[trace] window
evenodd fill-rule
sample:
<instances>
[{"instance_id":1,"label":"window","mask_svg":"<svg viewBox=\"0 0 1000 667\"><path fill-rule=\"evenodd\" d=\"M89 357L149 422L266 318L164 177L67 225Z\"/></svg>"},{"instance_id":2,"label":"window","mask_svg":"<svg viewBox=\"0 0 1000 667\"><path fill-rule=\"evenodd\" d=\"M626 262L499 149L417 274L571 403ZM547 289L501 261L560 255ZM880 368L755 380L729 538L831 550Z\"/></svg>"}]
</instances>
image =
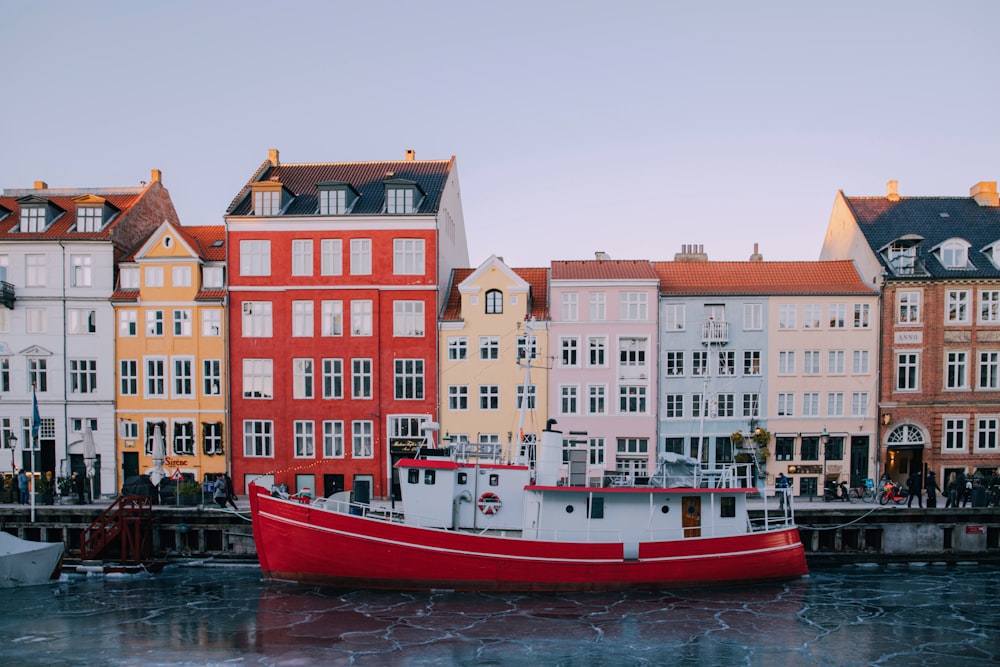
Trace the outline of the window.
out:
<instances>
[{"instance_id":1,"label":"window","mask_svg":"<svg viewBox=\"0 0 1000 667\"><path fill-rule=\"evenodd\" d=\"M620 319L626 321L647 321L647 294L643 292L622 292L620 296L619 315Z\"/></svg>"},{"instance_id":2,"label":"window","mask_svg":"<svg viewBox=\"0 0 1000 667\"><path fill-rule=\"evenodd\" d=\"M684 330L686 326L685 318L686 314L685 304L666 304L663 311L664 315L664 329L665 333Z\"/></svg>"},{"instance_id":3,"label":"window","mask_svg":"<svg viewBox=\"0 0 1000 667\"><path fill-rule=\"evenodd\" d=\"M202 280L204 288L217 289L224 287L224 269L220 266L205 266L202 271Z\"/></svg>"},{"instance_id":4,"label":"window","mask_svg":"<svg viewBox=\"0 0 1000 667\"><path fill-rule=\"evenodd\" d=\"M516 343L517 355L517 360L530 359L535 359L537 356L537 339L532 336L530 337L523 335L517 337Z\"/></svg>"},{"instance_id":5,"label":"window","mask_svg":"<svg viewBox=\"0 0 1000 667\"><path fill-rule=\"evenodd\" d=\"M240 240L240 276L270 276L270 240Z\"/></svg>"},{"instance_id":6,"label":"window","mask_svg":"<svg viewBox=\"0 0 1000 667\"><path fill-rule=\"evenodd\" d=\"M30 287L46 287L47 270L46 256L43 254L25 254L25 286Z\"/></svg>"},{"instance_id":7,"label":"window","mask_svg":"<svg viewBox=\"0 0 1000 667\"><path fill-rule=\"evenodd\" d=\"M994 453L998 447L998 430L1000 430L1000 418L993 416L988 417L980 417L977 419L976 436L976 449L981 450L988 450Z\"/></svg>"},{"instance_id":8,"label":"window","mask_svg":"<svg viewBox=\"0 0 1000 667\"><path fill-rule=\"evenodd\" d=\"M479 339L479 351L481 360L497 360L499 357L499 337L493 336L481 336Z\"/></svg>"},{"instance_id":9,"label":"window","mask_svg":"<svg viewBox=\"0 0 1000 667\"><path fill-rule=\"evenodd\" d=\"M293 399L310 399L314 398L314 373L313 360L306 358L297 358L293 360Z\"/></svg>"},{"instance_id":10,"label":"window","mask_svg":"<svg viewBox=\"0 0 1000 667\"><path fill-rule=\"evenodd\" d=\"M294 458L315 458L315 441L314 422L310 420L296 420L293 422L294 442Z\"/></svg>"},{"instance_id":11,"label":"window","mask_svg":"<svg viewBox=\"0 0 1000 667\"><path fill-rule=\"evenodd\" d=\"M373 328L373 305L371 300L351 300L351 331L354 336L371 336Z\"/></svg>"},{"instance_id":12,"label":"window","mask_svg":"<svg viewBox=\"0 0 1000 667\"><path fill-rule=\"evenodd\" d=\"M735 352L733 351L723 350L718 352L718 361L719 365L718 372L719 376L731 376L735 375Z\"/></svg>"},{"instance_id":13,"label":"window","mask_svg":"<svg viewBox=\"0 0 1000 667\"><path fill-rule=\"evenodd\" d=\"M704 376L707 372L707 365L708 355L707 351L694 351L691 353L692 363L691 374L695 376Z\"/></svg>"},{"instance_id":14,"label":"window","mask_svg":"<svg viewBox=\"0 0 1000 667\"><path fill-rule=\"evenodd\" d=\"M694 418L707 417L708 415L707 405L703 401L703 395L699 393L697 394L692 394L691 397L692 412L691 416Z\"/></svg>"},{"instance_id":15,"label":"window","mask_svg":"<svg viewBox=\"0 0 1000 667\"><path fill-rule=\"evenodd\" d=\"M945 389L967 389L968 375L967 352L961 351L946 351L945 356Z\"/></svg>"},{"instance_id":16,"label":"window","mask_svg":"<svg viewBox=\"0 0 1000 667\"><path fill-rule=\"evenodd\" d=\"M920 292L898 292L898 300L897 323L920 323Z\"/></svg>"},{"instance_id":17,"label":"window","mask_svg":"<svg viewBox=\"0 0 1000 667\"><path fill-rule=\"evenodd\" d=\"M776 460L780 461L785 460L785 461L793 459L794 454L794 438L790 437L776 437L775 442L775 452Z\"/></svg>"},{"instance_id":18,"label":"window","mask_svg":"<svg viewBox=\"0 0 1000 667\"><path fill-rule=\"evenodd\" d=\"M939 259L944 267L950 269L964 269L968 267L968 250L969 244L963 241L954 239L946 241L940 246L939 253Z\"/></svg>"},{"instance_id":19,"label":"window","mask_svg":"<svg viewBox=\"0 0 1000 667\"><path fill-rule=\"evenodd\" d=\"M408 337L420 337L424 335L424 301L408 301L396 300L394 304L393 332L395 336Z\"/></svg>"},{"instance_id":20,"label":"window","mask_svg":"<svg viewBox=\"0 0 1000 667\"><path fill-rule=\"evenodd\" d=\"M465 337L447 337L448 353L448 360L464 360L468 358L468 339Z\"/></svg>"},{"instance_id":21,"label":"window","mask_svg":"<svg viewBox=\"0 0 1000 667\"><path fill-rule=\"evenodd\" d=\"M343 271L343 244L341 239L323 239L321 242L321 275L327 276L336 275L342 275Z\"/></svg>"},{"instance_id":22,"label":"window","mask_svg":"<svg viewBox=\"0 0 1000 667\"><path fill-rule=\"evenodd\" d=\"M565 367L574 367L579 365L578 351L579 343L579 338L560 338L561 356L561 365Z\"/></svg>"},{"instance_id":23,"label":"window","mask_svg":"<svg viewBox=\"0 0 1000 667\"><path fill-rule=\"evenodd\" d=\"M343 398L343 360L338 358L327 358L322 360L322 399L339 399Z\"/></svg>"},{"instance_id":24,"label":"window","mask_svg":"<svg viewBox=\"0 0 1000 667\"><path fill-rule=\"evenodd\" d=\"M994 390L1000 389L1000 352L992 351L981 351L979 354L978 388Z\"/></svg>"},{"instance_id":25,"label":"window","mask_svg":"<svg viewBox=\"0 0 1000 667\"><path fill-rule=\"evenodd\" d=\"M606 294L603 292L589 292L589 321L606 321Z\"/></svg>"},{"instance_id":26,"label":"window","mask_svg":"<svg viewBox=\"0 0 1000 667\"><path fill-rule=\"evenodd\" d=\"M28 364L28 389L34 388L39 392L47 392L47 359L43 358L29 358L27 362Z\"/></svg>"},{"instance_id":27,"label":"window","mask_svg":"<svg viewBox=\"0 0 1000 667\"><path fill-rule=\"evenodd\" d=\"M821 314L822 308L820 304L805 304L803 307L803 329L817 329L821 327Z\"/></svg>"},{"instance_id":28,"label":"window","mask_svg":"<svg viewBox=\"0 0 1000 667\"><path fill-rule=\"evenodd\" d=\"M499 385L479 385L479 406L481 410L488 411L494 411L499 409Z\"/></svg>"},{"instance_id":29,"label":"window","mask_svg":"<svg viewBox=\"0 0 1000 667\"><path fill-rule=\"evenodd\" d=\"M120 272L120 287L124 290L138 290L140 287L140 276L138 267L131 267L129 268L122 268Z\"/></svg>"},{"instance_id":30,"label":"window","mask_svg":"<svg viewBox=\"0 0 1000 667\"><path fill-rule=\"evenodd\" d=\"M123 337L133 337L137 335L137 311L133 310L123 310L119 312L119 335Z\"/></svg>"},{"instance_id":31,"label":"window","mask_svg":"<svg viewBox=\"0 0 1000 667\"><path fill-rule=\"evenodd\" d=\"M138 440L139 436L139 426L138 422L132 421L126 421L124 420L119 422L119 431L120 437L126 440Z\"/></svg>"},{"instance_id":32,"label":"window","mask_svg":"<svg viewBox=\"0 0 1000 667\"><path fill-rule=\"evenodd\" d=\"M273 457L273 422L269 420L244 420L243 425L244 444L243 453L245 457Z\"/></svg>"},{"instance_id":33,"label":"window","mask_svg":"<svg viewBox=\"0 0 1000 667\"><path fill-rule=\"evenodd\" d=\"M448 388L448 408L452 411L464 411L468 409L468 385L450 385Z\"/></svg>"},{"instance_id":34,"label":"window","mask_svg":"<svg viewBox=\"0 0 1000 667\"><path fill-rule=\"evenodd\" d=\"M164 335L164 315L162 310L148 310L146 313L146 330L147 336L159 337Z\"/></svg>"},{"instance_id":35,"label":"window","mask_svg":"<svg viewBox=\"0 0 1000 667\"><path fill-rule=\"evenodd\" d=\"M742 416L745 418L757 418L760 416L759 403L759 393L745 393L742 395L743 411Z\"/></svg>"},{"instance_id":36,"label":"window","mask_svg":"<svg viewBox=\"0 0 1000 667\"><path fill-rule=\"evenodd\" d=\"M570 415L578 413L578 395L579 387L572 385L564 385L560 387L560 414Z\"/></svg>"},{"instance_id":37,"label":"window","mask_svg":"<svg viewBox=\"0 0 1000 667\"><path fill-rule=\"evenodd\" d=\"M914 391L919 388L918 379L918 353L896 353L896 378L895 389L898 391Z\"/></svg>"},{"instance_id":38,"label":"window","mask_svg":"<svg viewBox=\"0 0 1000 667\"><path fill-rule=\"evenodd\" d=\"M173 334L176 336L188 337L192 335L192 324L191 311L187 309L173 311Z\"/></svg>"},{"instance_id":39,"label":"window","mask_svg":"<svg viewBox=\"0 0 1000 667\"><path fill-rule=\"evenodd\" d=\"M321 336L327 337L343 335L343 302L339 300L333 301L324 300L321 304Z\"/></svg>"},{"instance_id":40,"label":"window","mask_svg":"<svg viewBox=\"0 0 1000 667\"><path fill-rule=\"evenodd\" d=\"M319 200L319 215L338 215L347 213L347 191L343 188L318 188Z\"/></svg>"},{"instance_id":41,"label":"window","mask_svg":"<svg viewBox=\"0 0 1000 667\"><path fill-rule=\"evenodd\" d=\"M794 416L794 394L790 393L777 393L777 412L778 416Z\"/></svg>"},{"instance_id":42,"label":"window","mask_svg":"<svg viewBox=\"0 0 1000 667\"><path fill-rule=\"evenodd\" d=\"M607 339L603 337L588 337L588 365L592 367L605 367L607 363L606 357Z\"/></svg>"},{"instance_id":43,"label":"window","mask_svg":"<svg viewBox=\"0 0 1000 667\"><path fill-rule=\"evenodd\" d=\"M844 396L843 392L832 392L827 394L827 416L843 416L844 412Z\"/></svg>"},{"instance_id":44,"label":"window","mask_svg":"<svg viewBox=\"0 0 1000 667\"><path fill-rule=\"evenodd\" d=\"M91 255L70 255L71 273L71 285L74 287L91 287L93 283L93 261Z\"/></svg>"},{"instance_id":45,"label":"window","mask_svg":"<svg viewBox=\"0 0 1000 667\"><path fill-rule=\"evenodd\" d=\"M576 321L579 319L578 306L578 294L574 292L565 292L561 294L561 319L564 321Z\"/></svg>"},{"instance_id":46,"label":"window","mask_svg":"<svg viewBox=\"0 0 1000 667\"><path fill-rule=\"evenodd\" d=\"M145 362L146 398L167 398L166 358L160 357L146 357Z\"/></svg>"},{"instance_id":47,"label":"window","mask_svg":"<svg viewBox=\"0 0 1000 667\"><path fill-rule=\"evenodd\" d=\"M202 363L203 381L203 394L206 396L217 396L221 395L221 384L222 380L221 369L221 360L217 359L204 359Z\"/></svg>"},{"instance_id":48,"label":"window","mask_svg":"<svg viewBox=\"0 0 1000 667\"><path fill-rule=\"evenodd\" d=\"M852 353L852 374L870 374L870 350L854 350Z\"/></svg>"},{"instance_id":49,"label":"window","mask_svg":"<svg viewBox=\"0 0 1000 667\"><path fill-rule=\"evenodd\" d=\"M21 221L21 230L24 232L40 232L44 231L47 222L46 207L42 206L23 206L20 211Z\"/></svg>"},{"instance_id":50,"label":"window","mask_svg":"<svg viewBox=\"0 0 1000 667\"><path fill-rule=\"evenodd\" d=\"M979 323L984 324L995 324L1000 323L1000 290L980 290L979 295Z\"/></svg>"},{"instance_id":51,"label":"window","mask_svg":"<svg viewBox=\"0 0 1000 667\"><path fill-rule=\"evenodd\" d=\"M684 352L680 351L669 351L665 353L665 373L667 377L684 376Z\"/></svg>"},{"instance_id":52,"label":"window","mask_svg":"<svg viewBox=\"0 0 1000 667\"><path fill-rule=\"evenodd\" d=\"M624 367L642 367L646 366L646 338L641 338L625 337L620 339L619 344L619 366Z\"/></svg>"},{"instance_id":53,"label":"window","mask_svg":"<svg viewBox=\"0 0 1000 667\"><path fill-rule=\"evenodd\" d=\"M84 309L67 309L67 332L74 335L81 334L89 334L96 333L96 311Z\"/></svg>"},{"instance_id":54,"label":"window","mask_svg":"<svg viewBox=\"0 0 1000 667\"><path fill-rule=\"evenodd\" d=\"M344 425L343 421L337 420L326 420L322 422L323 434L323 458L344 458Z\"/></svg>"},{"instance_id":55,"label":"window","mask_svg":"<svg viewBox=\"0 0 1000 667\"><path fill-rule=\"evenodd\" d=\"M205 308L201 310L202 330L202 335L210 337L220 336L221 332L222 318L221 319L222 312L220 309L210 308Z\"/></svg>"},{"instance_id":56,"label":"window","mask_svg":"<svg viewBox=\"0 0 1000 667\"><path fill-rule=\"evenodd\" d=\"M281 193L277 190L257 190L253 192L254 200L254 215L259 216L270 216L277 215L281 210L280 199Z\"/></svg>"},{"instance_id":57,"label":"window","mask_svg":"<svg viewBox=\"0 0 1000 667\"><path fill-rule=\"evenodd\" d=\"M803 374L808 375L818 375L820 372L820 352L817 350L805 350L803 353ZM835 352L839 353L840 373L843 373L843 351L830 351L831 360L834 358ZM829 372L834 373L833 366Z\"/></svg>"},{"instance_id":58,"label":"window","mask_svg":"<svg viewBox=\"0 0 1000 667\"><path fill-rule=\"evenodd\" d=\"M946 290L946 322L952 324L963 324L969 322L969 306L970 292L967 290Z\"/></svg>"},{"instance_id":59,"label":"window","mask_svg":"<svg viewBox=\"0 0 1000 667\"><path fill-rule=\"evenodd\" d=\"M684 417L684 399L683 394L668 394L664 396L664 416L668 419L679 419Z\"/></svg>"},{"instance_id":60,"label":"window","mask_svg":"<svg viewBox=\"0 0 1000 667\"><path fill-rule=\"evenodd\" d=\"M394 239L394 263L393 274L398 275L423 275L425 271L424 239Z\"/></svg>"},{"instance_id":61,"label":"window","mask_svg":"<svg viewBox=\"0 0 1000 667\"><path fill-rule=\"evenodd\" d=\"M119 383L119 390L121 395L126 396L134 396L138 395L138 362L134 359L124 359L120 360Z\"/></svg>"},{"instance_id":62,"label":"window","mask_svg":"<svg viewBox=\"0 0 1000 667\"><path fill-rule=\"evenodd\" d=\"M352 239L350 242L350 271L351 275L371 275L372 271L372 244L371 239Z\"/></svg>"},{"instance_id":63,"label":"window","mask_svg":"<svg viewBox=\"0 0 1000 667\"><path fill-rule=\"evenodd\" d=\"M373 422L369 420L354 420L352 423L352 456L355 458L371 458L373 455Z\"/></svg>"},{"instance_id":64,"label":"window","mask_svg":"<svg viewBox=\"0 0 1000 667\"><path fill-rule=\"evenodd\" d=\"M527 385L527 391L525 391L525 385L519 384L516 388L517 395L516 398L516 409L520 410L524 403L525 397L527 400L527 404L526 409L531 410L535 409L536 405L536 385Z\"/></svg>"},{"instance_id":65,"label":"window","mask_svg":"<svg viewBox=\"0 0 1000 667\"><path fill-rule=\"evenodd\" d=\"M190 456L194 455L194 423L190 421L174 421L173 446L174 455L183 456Z\"/></svg>"},{"instance_id":66,"label":"window","mask_svg":"<svg viewBox=\"0 0 1000 667\"><path fill-rule=\"evenodd\" d=\"M605 385L587 385L588 414L599 415L606 414L607 410L606 400L606 395L607 389Z\"/></svg>"},{"instance_id":67,"label":"window","mask_svg":"<svg viewBox=\"0 0 1000 667\"><path fill-rule=\"evenodd\" d=\"M293 239L291 243L292 265L292 276L311 276L313 273L313 241L310 239Z\"/></svg>"},{"instance_id":68,"label":"window","mask_svg":"<svg viewBox=\"0 0 1000 667\"><path fill-rule=\"evenodd\" d=\"M813 392L803 392L802 409L802 416L819 416L819 393Z\"/></svg>"},{"instance_id":69,"label":"window","mask_svg":"<svg viewBox=\"0 0 1000 667\"><path fill-rule=\"evenodd\" d=\"M191 287L191 267L187 266L174 266L172 269L172 287Z\"/></svg>"},{"instance_id":70,"label":"window","mask_svg":"<svg viewBox=\"0 0 1000 667\"><path fill-rule=\"evenodd\" d=\"M243 398L271 399L273 395L273 359L251 359L243 359Z\"/></svg>"},{"instance_id":71,"label":"window","mask_svg":"<svg viewBox=\"0 0 1000 667\"><path fill-rule=\"evenodd\" d=\"M779 316L778 329L796 329L796 322L797 308L795 304L781 304L779 307Z\"/></svg>"},{"instance_id":72,"label":"window","mask_svg":"<svg viewBox=\"0 0 1000 667\"><path fill-rule=\"evenodd\" d=\"M852 398L851 415L855 417L863 417L867 415L868 405L868 392L852 392Z\"/></svg>"},{"instance_id":73,"label":"window","mask_svg":"<svg viewBox=\"0 0 1000 667\"><path fill-rule=\"evenodd\" d=\"M395 396L396 400L422 400L424 396L424 361L420 359L394 359L394 376Z\"/></svg>"},{"instance_id":74,"label":"window","mask_svg":"<svg viewBox=\"0 0 1000 667\"><path fill-rule=\"evenodd\" d=\"M803 436L801 439L801 451L800 456L803 461L819 461L819 436Z\"/></svg>"},{"instance_id":75,"label":"window","mask_svg":"<svg viewBox=\"0 0 1000 667\"><path fill-rule=\"evenodd\" d=\"M643 386L626 385L619 388L619 414L645 414L647 411L647 388Z\"/></svg>"},{"instance_id":76,"label":"window","mask_svg":"<svg viewBox=\"0 0 1000 667\"><path fill-rule=\"evenodd\" d=\"M242 305L242 338L272 337L272 303L268 301L245 301Z\"/></svg>"},{"instance_id":77,"label":"window","mask_svg":"<svg viewBox=\"0 0 1000 667\"><path fill-rule=\"evenodd\" d=\"M890 266L897 275L913 275L917 273L918 265L916 254L919 241L911 240L895 240L886 251L885 256ZM922 265L920 268L922 273Z\"/></svg>"},{"instance_id":78,"label":"window","mask_svg":"<svg viewBox=\"0 0 1000 667\"><path fill-rule=\"evenodd\" d=\"M493 289L486 291L485 298L485 314L501 314L503 311L503 295L500 290Z\"/></svg>"},{"instance_id":79,"label":"window","mask_svg":"<svg viewBox=\"0 0 1000 667\"><path fill-rule=\"evenodd\" d=\"M757 303L748 303L744 304L743 325L744 330L763 330L763 304Z\"/></svg>"},{"instance_id":80,"label":"window","mask_svg":"<svg viewBox=\"0 0 1000 667\"><path fill-rule=\"evenodd\" d=\"M870 304L855 303L853 310L853 327L866 329L871 327L870 312Z\"/></svg>"},{"instance_id":81,"label":"window","mask_svg":"<svg viewBox=\"0 0 1000 667\"><path fill-rule=\"evenodd\" d=\"M190 398L194 396L194 373L193 368L194 362L193 358L185 357L173 357L173 398Z\"/></svg>"},{"instance_id":82,"label":"window","mask_svg":"<svg viewBox=\"0 0 1000 667\"><path fill-rule=\"evenodd\" d=\"M966 448L967 434L967 420L963 417L944 417L942 421L943 427L943 448L945 452L951 452L964 451Z\"/></svg>"},{"instance_id":83,"label":"window","mask_svg":"<svg viewBox=\"0 0 1000 667\"><path fill-rule=\"evenodd\" d=\"M223 454L223 438L222 422L202 422L202 444L203 452L207 455L219 455Z\"/></svg>"},{"instance_id":84,"label":"window","mask_svg":"<svg viewBox=\"0 0 1000 667\"><path fill-rule=\"evenodd\" d=\"M758 350L750 350L748 351L744 351L743 366L743 374L747 376L759 376L761 373L761 352Z\"/></svg>"},{"instance_id":85,"label":"window","mask_svg":"<svg viewBox=\"0 0 1000 667\"><path fill-rule=\"evenodd\" d=\"M414 212L414 189L409 187L405 188L390 188L386 187L386 213L391 214L409 214Z\"/></svg>"},{"instance_id":86,"label":"window","mask_svg":"<svg viewBox=\"0 0 1000 667\"><path fill-rule=\"evenodd\" d=\"M778 375L791 375L795 373L795 351L783 350L779 352Z\"/></svg>"},{"instance_id":87,"label":"window","mask_svg":"<svg viewBox=\"0 0 1000 667\"><path fill-rule=\"evenodd\" d=\"M721 418L729 418L735 416L735 395L730 393L720 393L715 397L714 417Z\"/></svg>"},{"instance_id":88,"label":"window","mask_svg":"<svg viewBox=\"0 0 1000 667\"><path fill-rule=\"evenodd\" d=\"M828 374L833 375L841 375L845 374L846 355L844 350L828 350ZM815 373L819 373L819 352L815 352Z\"/></svg>"},{"instance_id":89,"label":"window","mask_svg":"<svg viewBox=\"0 0 1000 667\"><path fill-rule=\"evenodd\" d=\"M77 209L77 217L76 228L77 232L96 232L100 230L103 225L103 206L79 206Z\"/></svg>"},{"instance_id":90,"label":"window","mask_svg":"<svg viewBox=\"0 0 1000 667\"><path fill-rule=\"evenodd\" d=\"M160 288L164 286L164 269L160 266L151 266L145 268L145 286L148 288Z\"/></svg>"},{"instance_id":91,"label":"window","mask_svg":"<svg viewBox=\"0 0 1000 667\"><path fill-rule=\"evenodd\" d=\"M312 301L292 301L292 337L312 337L314 334L314 305Z\"/></svg>"},{"instance_id":92,"label":"window","mask_svg":"<svg viewBox=\"0 0 1000 667\"><path fill-rule=\"evenodd\" d=\"M846 304L831 304L828 306L829 316L829 328L834 329L846 328Z\"/></svg>"},{"instance_id":93,"label":"window","mask_svg":"<svg viewBox=\"0 0 1000 667\"><path fill-rule=\"evenodd\" d=\"M352 360L352 398L359 399L371 399L373 388L372 382L373 364L372 359L368 358L360 358Z\"/></svg>"}]
</instances>

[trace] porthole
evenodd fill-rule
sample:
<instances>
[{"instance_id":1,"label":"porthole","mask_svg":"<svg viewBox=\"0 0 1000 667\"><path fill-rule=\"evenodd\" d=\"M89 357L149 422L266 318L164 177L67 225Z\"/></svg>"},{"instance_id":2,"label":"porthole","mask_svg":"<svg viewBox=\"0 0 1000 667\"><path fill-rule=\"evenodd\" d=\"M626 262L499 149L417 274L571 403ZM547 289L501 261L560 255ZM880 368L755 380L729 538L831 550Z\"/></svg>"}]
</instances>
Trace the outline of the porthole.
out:
<instances>
[{"instance_id":1,"label":"porthole","mask_svg":"<svg viewBox=\"0 0 1000 667\"><path fill-rule=\"evenodd\" d=\"M565 509L567 511L565 512L569 514L573 513L574 509L575 508L571 505L567 505Z\"/></svg>"},{"instance_id":2,"label":"porthole","mask_svg":"<svg viewBox=\"0 0 1000 667\"><path fill-rule=\"evenodd\" d=\"M661 508L661 513L666 514L668 513L670 509L668 505L664 504Z\"/></svg>"}]
</instances>

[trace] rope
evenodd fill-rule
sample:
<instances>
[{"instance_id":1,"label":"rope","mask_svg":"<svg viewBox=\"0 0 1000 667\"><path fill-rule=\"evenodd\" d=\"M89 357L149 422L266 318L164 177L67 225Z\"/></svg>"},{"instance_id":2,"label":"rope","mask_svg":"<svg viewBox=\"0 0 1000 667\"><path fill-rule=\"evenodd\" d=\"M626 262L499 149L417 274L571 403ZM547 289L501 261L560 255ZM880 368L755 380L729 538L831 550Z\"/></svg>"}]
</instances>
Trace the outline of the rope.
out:
<instances>
[{"instance_id":1,"label":"rope","mask_svg":"<svg viewBox=\"0 0 1000 667\"><path fill-rule=\"evenodd\" d=\"M836 526L823 526L799 525L799 527L814 530L833 530L849 526L860 521L879 509L880 508L876 506L864 514L859 516L853 520Z\"/></svg>"}]
</instances>

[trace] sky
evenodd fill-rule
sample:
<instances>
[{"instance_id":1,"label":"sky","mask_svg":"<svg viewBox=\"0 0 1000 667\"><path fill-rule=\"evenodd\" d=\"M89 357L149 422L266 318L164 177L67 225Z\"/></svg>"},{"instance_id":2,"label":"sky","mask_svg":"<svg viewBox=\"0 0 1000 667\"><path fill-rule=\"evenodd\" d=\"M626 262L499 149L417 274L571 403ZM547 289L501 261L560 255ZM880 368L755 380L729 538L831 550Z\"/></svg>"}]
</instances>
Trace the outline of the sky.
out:
<instances>
[{"instance_id":1,"label":"sky","mask_svg":"<svg viewBox=\"0 0 1000 667\"><path fill-rule=\"evenodd\" d=\"M0 4L0 73L9 91L0 111L0 189L30 188L37 179L56 187L137 186L160 168L183 225L222 224L225 210L273 147L288 163L395 160L414 148L417 159L457 159L471 267L497 254L513 267L544 267L554 260L590 259L600 250L617 259L669 260L686 244L701 244L711 260L747 260L756 242L765 260L816 260L838 189L850 196L884 196L888 180L898 180L901 196L968 196L972 184L1000 180L1000 3L991 0L786 2L769 1L438 1L121 1L3 0Z\"/></svg>"}]
</instances>

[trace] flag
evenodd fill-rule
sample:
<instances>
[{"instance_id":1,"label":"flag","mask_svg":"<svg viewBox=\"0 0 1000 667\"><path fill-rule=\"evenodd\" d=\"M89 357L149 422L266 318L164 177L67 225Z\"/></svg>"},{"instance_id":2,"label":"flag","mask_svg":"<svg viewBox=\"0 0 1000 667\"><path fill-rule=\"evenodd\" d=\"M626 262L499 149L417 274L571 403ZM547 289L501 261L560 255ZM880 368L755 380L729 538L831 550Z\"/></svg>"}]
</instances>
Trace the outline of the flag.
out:
<instances>
[{"instance_id":1,"label":"flag","mask_svg":"<svg viewBox=\"0 0 1000 667\"><path fill-rule=\"evenodd\" d=\"M37 440L40 431L41 423L37 400L37 396L33 386L33 411L31 427L32 436L33 440Z\"/></svg>"}]
</instances>

